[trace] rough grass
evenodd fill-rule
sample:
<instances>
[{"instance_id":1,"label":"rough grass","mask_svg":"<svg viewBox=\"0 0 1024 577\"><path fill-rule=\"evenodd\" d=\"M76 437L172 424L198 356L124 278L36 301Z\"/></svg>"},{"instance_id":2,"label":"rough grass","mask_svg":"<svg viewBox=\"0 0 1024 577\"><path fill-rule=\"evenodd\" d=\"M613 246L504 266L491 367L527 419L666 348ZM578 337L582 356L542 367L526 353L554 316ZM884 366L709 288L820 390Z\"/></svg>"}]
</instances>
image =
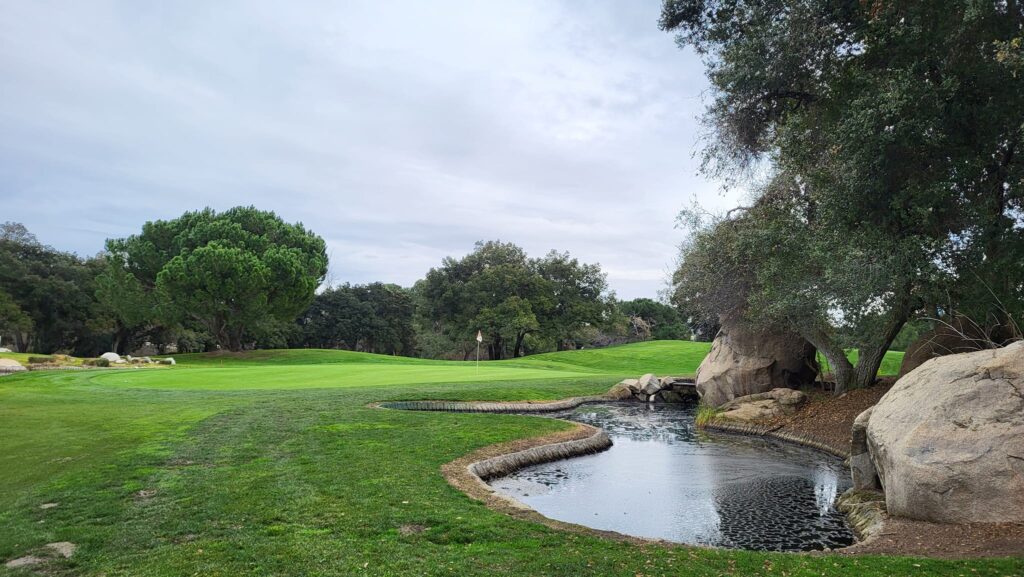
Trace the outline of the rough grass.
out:
<instances>
[{"instance_id":1,"label":"rough grass","mask_svg":"<svg viewBox=\"0 0 1024 577\"><path fill-rule=\"evenodd\" d=\"M696 367L686 346L655 343L602 351L584 351L484 366L401 360L367 359L312 351L267 353L262 359L194 358L169 369L31 373L0 378L0 560L42 551L44 543L69 540L81 546L72 560L52 560L44 572L83 575L525 575L857 575L1015 575L1024 572L1022 560L944 561L881 557L854 558L706 550L681 546L637 545L560 532L494 512L446 485L439 466L484 445L563 430L564 423L539 417L411 412L366 408L368 402L398 399L550 399L601 392L620 378L637 374L636 358L647 354L665 373L686 374ZM56 508L40 509L41 503L60 503ZM424 531L402 531L413 525Z\"/></svg>"}]
</instances>

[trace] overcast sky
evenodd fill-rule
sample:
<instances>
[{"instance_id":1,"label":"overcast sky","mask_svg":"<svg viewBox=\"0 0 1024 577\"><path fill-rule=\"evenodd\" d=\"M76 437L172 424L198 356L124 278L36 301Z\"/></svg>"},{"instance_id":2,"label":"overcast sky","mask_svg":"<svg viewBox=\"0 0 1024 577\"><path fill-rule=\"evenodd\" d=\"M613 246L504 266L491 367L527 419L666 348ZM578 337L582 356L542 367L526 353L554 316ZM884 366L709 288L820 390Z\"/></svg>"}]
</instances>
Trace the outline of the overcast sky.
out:
<instances>
[{"instance_id":1,"label":"overcast sky","mask_svg":"<svg viewBox=\"0 0 1024 577\"><path fill-rule=\"evenodd\" d=\"M21 221L45 243L88 256L102 249L104 239L136 233L145 220L174 218L186 210L251 204L305 224L328 241L333 283L385 281L409 286L445 257L466 254L478 239L514 241L536 257L554 248L602 265L619 297L656 296L672 263L682 234L674 228L675 214L695 197L708 208L735 204L697 173L698 121L707 84L700 62L657 28L659 0L364 1L217 1L135 2L0 0L0 220Z\"/></svg>"}]
</instances>

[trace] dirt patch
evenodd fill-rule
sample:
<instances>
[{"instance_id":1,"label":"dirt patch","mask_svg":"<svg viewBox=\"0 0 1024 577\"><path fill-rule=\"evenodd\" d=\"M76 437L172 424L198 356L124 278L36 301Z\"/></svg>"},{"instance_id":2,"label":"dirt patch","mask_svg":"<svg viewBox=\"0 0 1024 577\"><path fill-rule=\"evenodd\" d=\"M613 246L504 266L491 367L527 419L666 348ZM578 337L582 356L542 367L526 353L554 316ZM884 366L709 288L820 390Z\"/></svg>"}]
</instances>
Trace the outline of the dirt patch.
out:
<instances>
[{"instance_id":1,"label":"dirt patch","mask_svg":"<svg viewBox=\"0 0 1024 577\"><path fill-rule=\"evenodd\" d=\"M409 536L422 533L428 529L425 526L416 524L407 524L399 526L399 534L403 536Z\"/></svg>"},{"instance_id":2,"label":"dirt patch","mask_svg":"<svg viewBox=\"0 0 1024 577\"><path fill-rule=\"evenodd\" d=\"M900 518L889 518L884 522L882 530L873 538L835 552L843 555L886 554L908 555L948 559L999 557L1024 557L1024 524L993 524L961 525L939 524Z\"/></svg>"},{"instance_id":3,"label":"dirt patch","mask_svg":"<svg viewBox=\"0 0 1024 577\"><path fill-rule=\"evenodd\" d=\"M810 399L796 413L767 420L759 424L784 432L812 438L833 448L838 452L847 456L850 452L850 434L853 421L861 412L875 405L894 383L894 379L880 379L874 386L862 389L856 389L838 397L822 391L805 391Z\"/></svg>"}]
</instances>

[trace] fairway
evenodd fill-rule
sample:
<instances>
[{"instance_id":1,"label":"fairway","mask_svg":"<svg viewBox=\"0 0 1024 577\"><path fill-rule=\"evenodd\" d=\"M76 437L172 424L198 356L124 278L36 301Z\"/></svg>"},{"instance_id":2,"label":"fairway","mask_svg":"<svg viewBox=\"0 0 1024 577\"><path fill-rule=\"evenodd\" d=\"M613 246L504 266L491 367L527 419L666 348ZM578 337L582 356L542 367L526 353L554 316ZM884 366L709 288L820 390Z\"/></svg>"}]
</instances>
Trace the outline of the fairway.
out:
<instances>
[{"instance_id":1,"label":"fairway","mask_svg":"<svg viewBox=\"0 0 1024 577\"><path fill-rule=\"evenodd\" d=\"M945 574L1009 575L1022 570L1019 561L952 562L893 558L819 557L694 549L680 546L640 546L558 531L493 512L450 487L439 474L440 466L485 445L562 430L569 425L550 419L509 415L422 413L367 408L374 401L402 399L551 399L601 392L619 379L647 370L662 374L692 374L708 347L707 343L653 342L600 350L557 353L493 363L438 362L335 351L263 351L252 354L181 356L176 367L98 371L35 372L0 378L0 558L39 553L46 542L69 541L80 546L73 559L52 561L48 570L83 575L494 575L656 575L779 574L802 575Z\"/></svg>"}]
</instances>

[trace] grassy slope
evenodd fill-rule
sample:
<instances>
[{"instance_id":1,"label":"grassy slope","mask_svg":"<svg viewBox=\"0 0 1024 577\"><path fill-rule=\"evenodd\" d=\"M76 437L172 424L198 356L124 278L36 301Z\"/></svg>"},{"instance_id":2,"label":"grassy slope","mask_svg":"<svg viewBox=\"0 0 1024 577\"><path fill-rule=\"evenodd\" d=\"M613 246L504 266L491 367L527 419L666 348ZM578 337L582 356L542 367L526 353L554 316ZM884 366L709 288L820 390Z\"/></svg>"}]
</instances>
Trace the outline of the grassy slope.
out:
<instances>
[{"instance_id":1,"label":"grassy slope","mask_svg":"<svg viewBox=\"0 0 1024 577\"><path fill-rule=\"evenodd\" d=\"M653 366L657 373L691 373L702 354L694 343L647 343L620 348L559 354L475 366L317 351L260 353L249 359L189 357L172 369L23 374L0 380L0 560L32 552L47 542L69 540L82 546L74 558L51 567L85 575L172 575L191 574L256 575L495 575L686 575L745 574L834 575L943 574L1009 575L1024 571L1021 561L944 562L886 558L811 557L654 546L641 547L563 533L494 513L446 485L438 471L440 465L483 445L558 430L562 423L537 417L402 412L365 408L366 402L400 398L493 399L554 398L600 391L619 378ZM404 536L398 532L402 525L426 525L426 533ZM43 502L60 502L56 509L40 510Z\"/></svg>"}]
</instances>

